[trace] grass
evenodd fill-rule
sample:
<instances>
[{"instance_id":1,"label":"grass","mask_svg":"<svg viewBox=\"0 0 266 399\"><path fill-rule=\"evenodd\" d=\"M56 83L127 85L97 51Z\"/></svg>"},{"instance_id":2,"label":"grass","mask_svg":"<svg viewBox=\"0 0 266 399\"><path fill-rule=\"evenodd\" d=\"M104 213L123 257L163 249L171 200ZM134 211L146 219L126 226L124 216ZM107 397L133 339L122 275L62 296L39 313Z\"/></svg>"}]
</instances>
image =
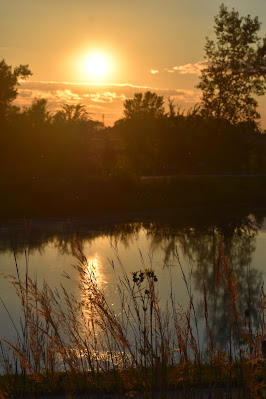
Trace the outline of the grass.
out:
<instances>
[{"instance_id":1,"label":"grass","mask_svg":"<svg viewBox=\"0 0 266 399\"><path fill-rule=\"evenodd\" d=\"M78 295L73 296L61 285L60 289L52 290L45 281L41 287L26 274L22 280L17 264L17 277L4 276L11 281L23 309L23 316L20 321L20 330L13 321L17 337L16 343L2 339L0 345L1 360L4 371L0 379L0 398L38 397L44 394L57 395L62 394L70 398L79 393L86 393L88 397L93 393L113 393L117 395L127 394L133 398L139 391L143 398L165 398L173 390L178 397L195 398L203 394L205 388L214 398L261 398L266 396L265 382L266 374L265 359L266 331L265 316L266 300L262 284L260 292L258 306L259 312L258 322L254 326L248 308L243 316L239 313L237 281L223 252L223 241L220 245L216 268L216 289L223 289L226 294L230 332L230 341L228 347L223 348L216 346L210 321L206 286L203 280L203 297L205 322L208 339L205 348L200 342L197 316L193 300L190 277L186 276L179 259L177 249L172 252L179 264L188 295L188 308L184 309L177 303L173 290L173 280L169 287L169 298L164 308L161 304L157 279L154 269L146 266L140 252L143 268L128 276L117 252L116 262L111 264L117 276L117 285L120 311L117 315L97 282L96 270L89 264L77 239L75 245L78 262L76 266Z\"/></svg>"}]
</instances>

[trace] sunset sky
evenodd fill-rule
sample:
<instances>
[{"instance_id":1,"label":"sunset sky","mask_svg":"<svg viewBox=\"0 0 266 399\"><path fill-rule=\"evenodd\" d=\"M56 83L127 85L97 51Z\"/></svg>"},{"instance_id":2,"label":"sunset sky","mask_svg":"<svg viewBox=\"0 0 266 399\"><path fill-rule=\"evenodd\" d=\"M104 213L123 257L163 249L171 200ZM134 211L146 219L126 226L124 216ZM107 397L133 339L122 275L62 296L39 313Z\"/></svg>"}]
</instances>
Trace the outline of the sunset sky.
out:
<instances>
[{"instance_id":1,"label":"sunset sky","mask_svg":"<svg viewBox=\"0 0 266 399\"><path fill-rule=\"evenodd\" d=\"M86 104L94 119L102 120L103 113L106 125L110 125L122 116L123 101L138 91L152 90L163 96L174 98L181 108L189 108L200 100L200 93L195 89L201 69L204 65L204 48L206 35L213 38L214 16L218 14L221 0L137 0L131 1L123 0L0 0L0 59L4 58L9 65L29 64L34 76L21 84L16 104L29 106L34 97L48 99L50 111L62 106L65 102ZM262 25L260 33L261 38L266 34L266 0L261 0L225 0L224 4L239 11L240 15L258 16ZM262 127L266 129L266 101L265 96L259 99Z\"/></svg>"}]
</instances>

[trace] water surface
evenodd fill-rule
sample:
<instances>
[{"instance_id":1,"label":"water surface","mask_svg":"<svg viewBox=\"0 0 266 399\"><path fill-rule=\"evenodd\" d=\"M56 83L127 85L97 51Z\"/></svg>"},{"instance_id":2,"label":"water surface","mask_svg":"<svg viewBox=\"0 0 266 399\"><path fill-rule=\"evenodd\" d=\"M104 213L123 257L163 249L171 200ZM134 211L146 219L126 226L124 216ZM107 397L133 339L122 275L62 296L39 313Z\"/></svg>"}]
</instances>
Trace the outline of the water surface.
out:
<instances>
[{"instance_id":1,"label":"water surface","mask_svg":"<svg viewBox=\"0 0 266 399\"><path fill-rule=\"evenodd\" d=\"M234 209L222 214L218 211L204 212L200 209L195 209L187 215L181 210L175 213L169 212L153 215L134 215L126 218L119 215L114 215L90 219L59 219L26 221L18 220L2 224L0 232L0 272L16 275L16 262L21 277L28 271L30 276L41 285L45 279L52 288L60 287L62 283L70 293L80 296L77 287L77 273L73 266L79 262L75 256L75 244L74 235L78 239L88 260L88 264L95 267L98 284L105 293L110 304L118 315L121 310L117 288L117 279L121 274L121 264L131 280L131 272L148 268L154 268L158 281L157 286L162 308L169 301L171 282L176 302L187 308L189 301L188 289L193 296L200 330L201 343L205 341L204 318L203 284L206 285L210 319L213 333L217 343L223 346L227 345L229 334L229 322L225 291L216 289L217 260L221 247L238 282L239 310L243 314L246 309L250 310L253 323L257 321L259 291L265 277L266 234L263 211L255 212L246 211L236 215ZM1 298L12 316L14 322L18 325L21 308L14 290L5 278L0 278ZM1 317L0 336L9 339L15 335L11 320L1 303ZM187 287L184 281L184 274L188 283Z\"/></svg>"}]
</instances>

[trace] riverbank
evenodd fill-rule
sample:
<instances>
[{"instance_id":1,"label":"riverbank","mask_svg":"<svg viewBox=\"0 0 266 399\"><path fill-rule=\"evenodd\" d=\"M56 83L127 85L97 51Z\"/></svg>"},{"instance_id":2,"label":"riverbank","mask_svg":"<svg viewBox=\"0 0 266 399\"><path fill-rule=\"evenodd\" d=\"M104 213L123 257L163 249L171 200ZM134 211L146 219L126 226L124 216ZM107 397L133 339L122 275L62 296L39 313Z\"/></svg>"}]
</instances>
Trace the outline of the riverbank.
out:
<instances>
[{"instance_id":1,"label":"riverbank","mask_svg":"<svg viewBox=\"0 0 266 399\"><path fill-rule=\"evenodd\" d=\"M89 177L85 179L41 179L35 178L20 180L1 180L0 218L28 217L71 216L82 216L105 212L116 212L156 210L161 208L194 207L208 207L243 206L264 207L266 203L266 175L188 175L186 176L163 177L158 178L152 177L146 177L141 179L133 178L115 178Z\"/></svg>"}]
</instances>

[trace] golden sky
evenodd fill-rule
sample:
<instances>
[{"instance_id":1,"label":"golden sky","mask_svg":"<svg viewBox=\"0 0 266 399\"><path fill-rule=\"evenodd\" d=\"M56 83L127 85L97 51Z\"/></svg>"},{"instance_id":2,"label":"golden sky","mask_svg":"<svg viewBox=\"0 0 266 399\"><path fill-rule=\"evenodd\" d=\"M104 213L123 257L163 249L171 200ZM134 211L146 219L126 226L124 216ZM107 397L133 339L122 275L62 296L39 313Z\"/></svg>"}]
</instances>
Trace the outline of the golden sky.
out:
<instances>
[{"instance_id":1,"label":"golden sky","mask_svg":"<svg viewBox=\"0 0 266 399\"><path fill-rule=\"evenodd\" d=\"M106 125L111 124L122 115L123 101L138 91L152 90L167 98L172 96L182 108L188 108L200 100L200 93L195 88L201 70L204 66L204 48L206 36L213 37L214 16L217 15L221 1L217 0L94 0L0 0L0 59L4 58L9 65L29 64L34 75L27 81L22 82L16 104L29 106L34 97L44 97L48 99L51 110L58 108L65 102L86 104L94 119L101 120L104 113ZM235 7L241 15L258 16L262 23L261 38L266 34L266 0L225 0L224 4L230 8ZM266 102L265 97L259 99L264 128L266 128Z\"/></svg>"}]
</instances>

